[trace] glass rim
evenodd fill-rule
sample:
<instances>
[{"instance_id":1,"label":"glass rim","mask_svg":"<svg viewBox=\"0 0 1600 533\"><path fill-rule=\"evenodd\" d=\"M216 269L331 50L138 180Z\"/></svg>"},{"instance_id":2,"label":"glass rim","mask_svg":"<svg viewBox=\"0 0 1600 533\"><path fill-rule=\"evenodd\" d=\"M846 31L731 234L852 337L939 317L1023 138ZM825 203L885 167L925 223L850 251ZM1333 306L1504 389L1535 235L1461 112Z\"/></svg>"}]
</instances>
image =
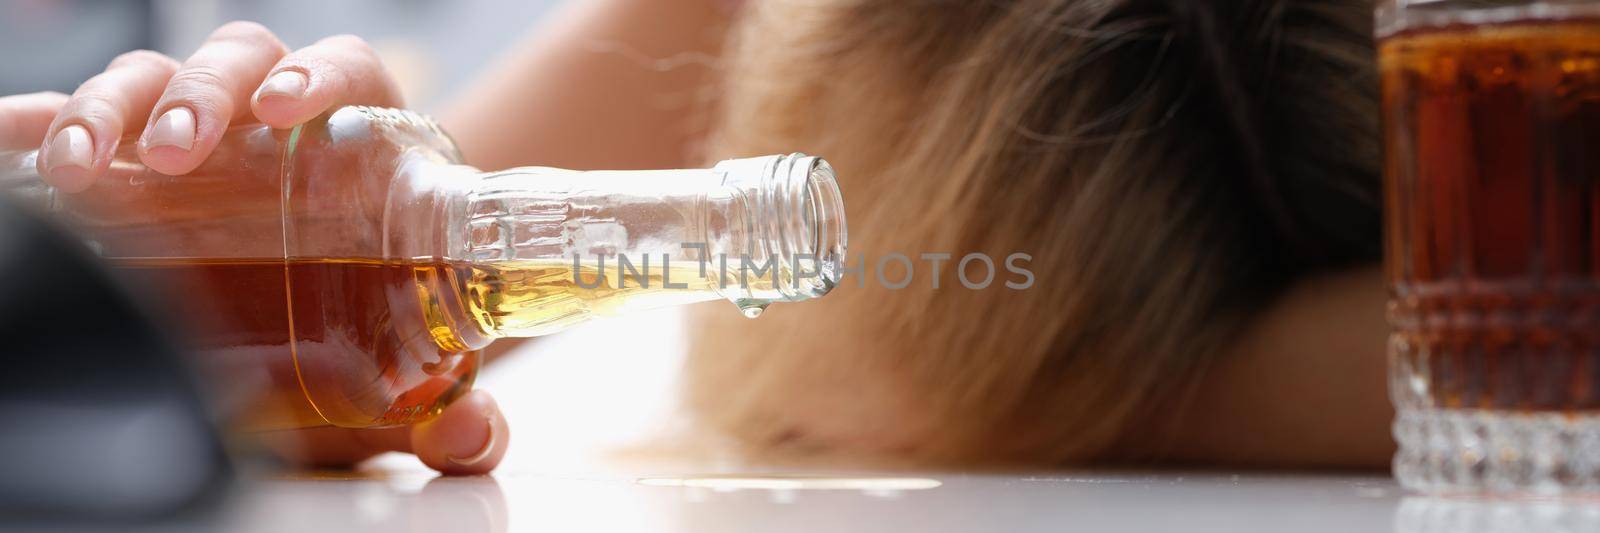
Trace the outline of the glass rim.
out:
<instances>
[{"instance_id":1,"label":"glass rim","mask_svg":"<svg viewBox=\"0 0 1600 533\"><path fill-rule=\"evenodd\" d=\"M1454 27L1465 27L1522 22L1556 21L1589 18L1600 19L1600 0L1381 0L1376 4L1374 34L1380 40L1397 34L1415 30Z\"/></svg>"}]
</instances>

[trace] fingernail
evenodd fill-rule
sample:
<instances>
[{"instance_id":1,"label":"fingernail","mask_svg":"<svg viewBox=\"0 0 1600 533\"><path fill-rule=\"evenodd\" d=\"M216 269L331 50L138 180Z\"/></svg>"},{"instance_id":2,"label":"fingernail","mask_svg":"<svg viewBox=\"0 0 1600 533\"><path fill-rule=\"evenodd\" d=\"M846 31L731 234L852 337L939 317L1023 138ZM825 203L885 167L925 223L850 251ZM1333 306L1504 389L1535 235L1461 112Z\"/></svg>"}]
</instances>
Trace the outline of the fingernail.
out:
<instances>
[{"instance_id":1,"label":"fingernail","mask_svg":"<svg viewBox=\"0 0 1600 533\"><path fill-rule=\"evenodd\" d=\"M471 466L484 461L493 453L499 437L494 420L494 413L486 409L485 416L487 427L487 436L482 447L472 454L462 458L452 454L446 454L446 459L452 463L462 466Z\"/></svg>"},{"instance_id":2,"label":"fingernail","mask_svg":"<svg viewBox=\"0 0 1600 533\"><path fill-rule=\"evenodd\" d=\"M92 139L88 131L83 126L73 125L60 130L51 141L46 168L53 174L58 174L62 172L85 173L92 168L93 152Z\"/></svg>"},{"instance_id":3,"label":"fingernail","mask_svg":"<svg viewBox=\"0 0 1600 533\"><path fill-rule=\"evenodd\" d=\"M308 78L300 72L285 70L277 73L269 77L258 90L256 98L259 100L270 97L300 98L308 88Z\"/></svg>"},{"instance_id":4,"label":"fingernail","mask_svg":"<svg viewBox=\"0 0 1600 533\"><path fill-rule=\"evenodd\" d=\"M184 107L176 107L164 113L156 122L146 136L146 148L165 146L171 146L186 151L192 149L196 134L195 118L193 112Z\"/></svg>"}]
</instances>

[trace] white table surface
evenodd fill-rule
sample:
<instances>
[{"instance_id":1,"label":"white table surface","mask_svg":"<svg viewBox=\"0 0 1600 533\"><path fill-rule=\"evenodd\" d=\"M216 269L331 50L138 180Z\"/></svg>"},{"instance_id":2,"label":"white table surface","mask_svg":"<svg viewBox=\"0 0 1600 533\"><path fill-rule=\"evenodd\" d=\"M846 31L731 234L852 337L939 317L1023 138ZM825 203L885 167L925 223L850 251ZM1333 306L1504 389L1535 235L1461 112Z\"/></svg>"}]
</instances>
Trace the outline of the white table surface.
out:
<instances>
[{"instance_id":1,"label":"white table surface","mask_svg":"<svg viewBox=\"0 0 1600 533\"><path fill-rule=\"evenodd\" d=\"M409 456L384 456L355 473L307 473L247 481L222 518L228 529L243 531L606 531L716 532L721 531L943 531L1426 532L1600 532L1600 500L1524 500L1420 497L1403 493L1387 476L1310 473L1163 471L1100 471L981 474L950 472L853 472L763 467L725 458L664 461L616 451L639 448L672 424L675 370L682 356L681 314L667 310L602 322L542 341L487 371L478 384L496 394L514 429L507 460L492 477L437 478Z\"/></svg>"},{"instance_id":2,"label":"white table surface","mask_svg":"<svg viewBox=\"0 0 1600 533\"><path fill-rule=\"evenodd\" d=\"M1385 477L1203 473L1071 473L982 475L936 473L830 480L846 486L806 488L805 483L829 484L829 477L797 482L786 474L773 478L681 476L671 472L617 472L579 476L506 473L480 478L441 478L418 472L342 478L325 476L270 481L254 486L228 517L230 528L245 531L437 532L441 531L772 532L858 531L1299 532L1418 532L1591 533L1600 530L1600 501L1434 498L1405 495ZM675 482L699 483L706 486L671 486Z\"/></svg>"}]
</instances>

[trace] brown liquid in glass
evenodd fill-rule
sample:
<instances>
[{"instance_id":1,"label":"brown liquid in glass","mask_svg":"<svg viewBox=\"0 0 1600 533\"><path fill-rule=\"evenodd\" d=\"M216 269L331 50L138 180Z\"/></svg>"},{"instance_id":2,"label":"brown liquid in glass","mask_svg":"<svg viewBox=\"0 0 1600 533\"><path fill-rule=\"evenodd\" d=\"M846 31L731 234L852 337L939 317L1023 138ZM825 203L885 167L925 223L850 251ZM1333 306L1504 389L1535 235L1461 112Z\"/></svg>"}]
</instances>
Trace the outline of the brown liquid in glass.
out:
<instances>
[{"instance_id":1,"label":"brown liquid in glass","mask_svg":"<svg viewBox=\"0 0 1600 533\"><path fill-rule=\"evenodd\" d=\"M1525 410L1589 410L1600 408L1600 21L1580 20L1418 30L1387 38L1380 45L1387 150L1387 267L1391 288L1392 354L1398 369L1393 386L1416 392L1435 407Z\"/></svg>"}]
</instances>

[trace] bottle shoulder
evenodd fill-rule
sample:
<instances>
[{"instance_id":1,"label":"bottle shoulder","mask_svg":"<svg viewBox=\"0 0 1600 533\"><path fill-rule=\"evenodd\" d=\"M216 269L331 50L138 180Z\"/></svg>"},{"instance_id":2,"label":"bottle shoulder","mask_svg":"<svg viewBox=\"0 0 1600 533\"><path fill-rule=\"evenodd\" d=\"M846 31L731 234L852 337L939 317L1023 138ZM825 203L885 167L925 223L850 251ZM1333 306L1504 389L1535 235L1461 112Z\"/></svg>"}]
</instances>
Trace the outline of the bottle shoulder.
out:
<instances>
[{"instance_id":1,"label":"bottle shoulder","mask_svg":"<svg viewBox=\"0 0 1600 533\"><path fill-rule=\"evenodd\" d=\"M410 110L369 106L344 106L295 128L292 134L290 148L291 152L313 146L322 150L329 150L367 159L396 158L407 152L426 152L443 162L458 163L463 159L453 140L433 119L424 114Z\"/></svg>"}]
</instances>

